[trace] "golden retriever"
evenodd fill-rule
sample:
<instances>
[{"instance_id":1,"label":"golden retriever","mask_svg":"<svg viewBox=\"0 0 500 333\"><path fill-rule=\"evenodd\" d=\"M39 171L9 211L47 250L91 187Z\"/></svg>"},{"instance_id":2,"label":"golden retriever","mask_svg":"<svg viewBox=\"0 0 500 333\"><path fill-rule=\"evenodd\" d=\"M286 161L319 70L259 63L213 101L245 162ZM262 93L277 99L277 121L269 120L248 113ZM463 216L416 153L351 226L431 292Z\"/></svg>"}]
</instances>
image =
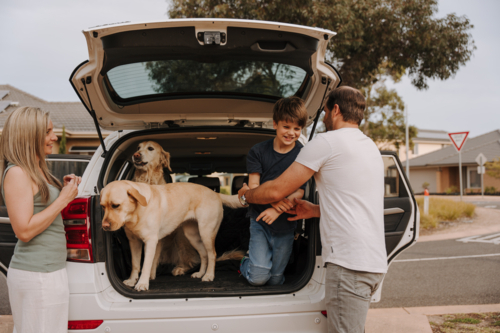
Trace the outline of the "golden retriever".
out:
<instances>
[{"instance_id":1,"label":"golden retriever","mask_svg":"<svg viewBox=\"0 0 500 333\"><path fill-rule=\"evenodd\" d=\"M115 181L110 183L102 190L100 203L104 212L102 223L103 229L109 231L115 231L125 225L128 232L132 257L132 271L130 277L123 282L129 286L134 286L137 291L149 290L149 281L152 267L156 267L159 259L159 240L170 234L180 226L186 237L199 254L201 259L200 271L191 274L192 278L202 278L202 281L213 281L216 259L215 240L223 215L223 204L232 208L242 208L237 195L230 196L217 193L201 185L190 183L176 183L161 185L150 185L128 181ZM145 253L142 273L139 277L142 248L144 242Z\"/></svg>"},{"instance_id":2,"label":"golden retriever","mask_svg":"<svg viewBox=\"0 0 500 333\"><path fill-rule=\"evenodd\" d=\"M135 172L132 181L152 185L161 185L166 184L164 176L164 168L168 168L171 172L170 161L170 154L163 149L161 145L153 141L144 141L139 144L137 150L132 157L132 161L135 167ZM183 275L187 271L201 262L198 253L188 240L181 229L177 229L165 238L160 240L161 244L157 247L161 249L160 256L157 264L152 267L151 275L151 279L155 280L156 274L156 269L158 264L170 264L174 265L172 272L173 276ZM125 226L125 231L129 241L135 236L132 231Z\"/></svg>"}]
</instances>

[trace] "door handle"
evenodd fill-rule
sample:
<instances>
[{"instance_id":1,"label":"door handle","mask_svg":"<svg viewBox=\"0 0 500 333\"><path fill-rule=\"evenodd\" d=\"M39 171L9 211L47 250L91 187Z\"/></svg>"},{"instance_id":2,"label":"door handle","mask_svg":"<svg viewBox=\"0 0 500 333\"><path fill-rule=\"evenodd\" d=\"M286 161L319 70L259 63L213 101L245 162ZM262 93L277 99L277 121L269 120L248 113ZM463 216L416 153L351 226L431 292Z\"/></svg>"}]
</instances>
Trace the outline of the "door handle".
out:
<instances>
[{"instance_id":1,"label":"door handle","mask_svg":"<svg viewBox=\"0 0 500 333\"><path fill-rule=\"evenodd\" d=\"M403 209L399 208L386 208L388 209L384 209L384 215L388 215L397 214L405 213L405 211Z\"/></svg>"}]
</instances>

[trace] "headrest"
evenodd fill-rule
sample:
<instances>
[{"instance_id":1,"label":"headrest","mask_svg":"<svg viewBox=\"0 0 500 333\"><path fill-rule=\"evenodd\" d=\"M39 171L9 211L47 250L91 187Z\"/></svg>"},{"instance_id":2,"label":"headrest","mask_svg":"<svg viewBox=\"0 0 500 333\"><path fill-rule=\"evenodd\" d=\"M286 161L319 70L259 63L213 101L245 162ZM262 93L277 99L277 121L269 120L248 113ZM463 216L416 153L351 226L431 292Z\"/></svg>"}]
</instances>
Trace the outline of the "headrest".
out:
<instances>
[{"instance_id":1,"label":"headrest","mask_svg":"<svg viewBox=\"0 0 500 333\"><path fill-rule=\"evenodd\" d=\"M192 177L194 178L189 178L188 182L199 184L207 187L219 193L220 191L220 182L219 178L215 177Z\"/></svg>"},{"instance_id":2,"label":"headrest","mask_svg":"<svg viewBox=\"0 0 500 333\"><path fill-rule=\"evenodd\" d=\"M243 183L247 183L248 185L248 176L234 176L233 179L231 190L231 194L237 194L240 188L241 189L243 187Z\"/></svg>"}]
</instances>

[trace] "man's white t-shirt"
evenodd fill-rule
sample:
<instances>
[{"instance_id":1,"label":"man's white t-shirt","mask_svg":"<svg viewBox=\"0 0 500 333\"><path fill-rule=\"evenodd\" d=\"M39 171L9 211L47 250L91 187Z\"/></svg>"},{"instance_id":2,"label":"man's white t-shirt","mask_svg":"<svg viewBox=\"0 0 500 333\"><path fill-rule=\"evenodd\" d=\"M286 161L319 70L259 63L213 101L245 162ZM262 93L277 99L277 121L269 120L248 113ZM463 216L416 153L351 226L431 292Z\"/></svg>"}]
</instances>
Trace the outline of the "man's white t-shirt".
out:
<instances>
[{"instance_id":1,"label":"man's white t-shirt","mask_svg":"<svg viewBox=\"0 0 500 333\"><path fill-rule=\"evenodd\" d=\"M322 245L322 257L324 263L330 262L352 270L379 273L387 273L387 258L384 235L384 172L383 161L380 153L373 141L356 128L343 128L320 134L303 148L295 161L315 171L316 184L319 194L319 202L321 214L320 223L320 229Z\"/></svg>"}]
</instances>

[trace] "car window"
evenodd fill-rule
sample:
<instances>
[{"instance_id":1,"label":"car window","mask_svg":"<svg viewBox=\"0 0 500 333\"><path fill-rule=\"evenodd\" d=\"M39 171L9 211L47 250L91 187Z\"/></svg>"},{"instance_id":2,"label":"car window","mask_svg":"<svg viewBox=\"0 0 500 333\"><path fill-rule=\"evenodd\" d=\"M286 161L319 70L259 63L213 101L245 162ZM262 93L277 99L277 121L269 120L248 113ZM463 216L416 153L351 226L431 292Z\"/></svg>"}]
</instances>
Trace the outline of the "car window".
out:
<instances>
[{"instance_id":1,"label":"car window","mask_svg":"<svg viewBox=\"0 0 500 333\"><path fill-rule=\"evenodd\" d=\"M394 157L390 156L383 156L384 168L384 187L385 185L384 194L385 197L399 197L399 175L398 171Z\"/></svg>"},{"instance_id":2,"label":"car window","mask_svg":"<svg viewBox=\"0 0 500 333\"><path fill-rule=\"evenodd\" d=\"M51 174L55 176L59 180L63 183L63 176L70 174L74 174L78 176L82 176L89 162L90 161L84 160L80 160L60 159L62 160L54 159L47 159L47 165Z\"/></svg>"},{"instance_id":3,"label":"car window","mask_svg":"<svg viewBox=\"0 0 500 333\"><path fill-rule=\"evenodd\" d=\"M117 66L107 73L107 77L112 88L120 98L125 99L148 95L190 93L229 93L239 95L264 95L276 97L288 97L294 95L302 85L307 76L306 71L298 67L286 64L262 61L225 60L205 62L186 59L166 60L135 63Z\"/></svg>"}]
</instances>

